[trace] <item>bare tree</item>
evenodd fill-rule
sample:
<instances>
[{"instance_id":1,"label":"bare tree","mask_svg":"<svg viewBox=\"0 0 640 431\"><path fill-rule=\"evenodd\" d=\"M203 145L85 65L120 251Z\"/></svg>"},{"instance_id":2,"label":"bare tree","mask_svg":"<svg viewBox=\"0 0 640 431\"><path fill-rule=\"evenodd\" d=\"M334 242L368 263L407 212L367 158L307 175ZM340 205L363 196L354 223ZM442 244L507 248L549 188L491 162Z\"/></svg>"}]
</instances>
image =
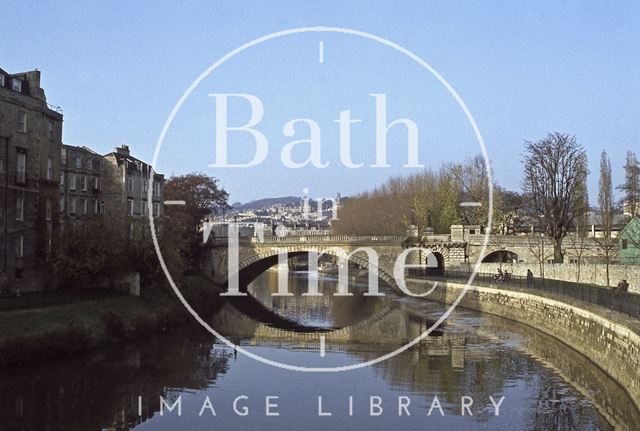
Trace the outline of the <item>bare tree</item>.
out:
<instances>
[{"instance_id":1,"label":"bare tree","mask_svg":"<svg viewBox=\"0 0 640 431\"><path fill-rule=\"evenodd\" d=\"M589 223L589 212L588 191L585 177L585 181L581 185L582 189L579 194L585 202L581 205L582 211L576 219L575 226L575 232L567 237L569 241L569 248L575 258L576 270L576 282L580 282L583 259L584 254L590 249L591 242L588 237Z\"/></svg>"},{"instance_id":2,"label":"bare tree","mask_svg":"<svg viewBox=\"0 0 640 431\"><path fill-rule=\"evenodd\" d=\"M624 168L625 172L625 180L623 184L617 187L617 189L623 191L623 204L632 216L640 216L640 164L637 159L635 152L628 151Z\"/></svg>"},{"instance_id":3,"label":"bare tree","mask_svg":"<svg viewBox=\"0 0 640 431\"><path fill-rule=\"evenodd\" d=\"M601 237L594 238L606 267L606 274L607 286L610 286L610 265L614 260L617 254L618 248L618 244L612 237L612 232L614 215L613 192L611 174L611 165L605 150L601 153L599 191L598 197L599 209L599 224L601 225L602 235Z\"/></svg>"},{"instance_id":4,"label":"bare tree","mask_svg":"<svg viewBox=\"0 0 640 431\"><path fill-rule=\"evenodd\" d=\"M539 265L539 276L544 279L545 275L544 266L547 260L548 259L553 256L553 248L546 247L544 235L543 233L537 234L535 232L531 232L531 233L527 235L527 247L529 251L536 259Z\"/></svg>"},{"instance_id":5,"label":"bare tree","mask_svg":"<svg viewBox=\"0 0 640 431\"><path fill-rule=\"evenodd\" d=\"M530 197L531 210L540 220L546 232L554 242L554 262L563 263L563 254L562 243L569 230L574 224L575 220L583 211L584 200L580 195L583 182L588 173L586 153L582 147L578 145L574 136L560 133L554 133L541 140L534 142L526 142L526 153L523 160L524 168L524 192Z\"/></svg>"}]
</instances>

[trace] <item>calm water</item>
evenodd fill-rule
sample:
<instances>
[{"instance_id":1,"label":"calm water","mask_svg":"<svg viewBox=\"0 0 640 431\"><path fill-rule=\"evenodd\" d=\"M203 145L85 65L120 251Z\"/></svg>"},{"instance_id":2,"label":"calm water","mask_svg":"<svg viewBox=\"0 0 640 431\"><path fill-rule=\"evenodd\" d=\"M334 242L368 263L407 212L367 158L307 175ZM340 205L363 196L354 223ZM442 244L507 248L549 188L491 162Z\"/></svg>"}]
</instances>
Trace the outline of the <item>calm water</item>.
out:
<instances>
[{"instance_id":1,"label":"calm water","mask_svg":"<svg viewBox=\"0 0 640 431\"><path fill-rule=\"evenodd\" d=\"M388 360L359 370L336 373L303 373L274 368L247 357L215 339L197 326L63 361L48 361L0 371L0 430L48 431L137 430L305 430L474 429L509 430L640 429L640 418L623 389L582 356L555 340L521 324L458 308L441 328L412 348ZM420 334L444 311L439 304L387 295L383 298L362 297L300 296L306 290L307 274L292 274L288 284L295 297L275 298L270 295L277 290L276 272L269 271L250 285L252 299L223 305L207 318L213 327L248 351L268 359L305 367L323 367L356 364L390 352ZM181 401L182 415L178 417L177 410L160 415L160 395L170 402ZM334 292L336 282L326 277L319 277L320 291ZM461 414L462 396L473 400L469 413ZM266 416L266 402L274 403L279 416ZM216 416L208 409L198 416L208 396ZM490 396L497 402L504 397L497 417ZM322 412L331 416L318 416L318 397L322 397ZM370 398L381 407L372 409L379 416L371 416ZM325 355L321 356L320 337L325 338ZM232 408L235 398L237 411L249 413L240 417ZM142 416L138 416L139 396L142 401ZM399 410L399 402L409 406Z\"/></svg>"}]
</instances>

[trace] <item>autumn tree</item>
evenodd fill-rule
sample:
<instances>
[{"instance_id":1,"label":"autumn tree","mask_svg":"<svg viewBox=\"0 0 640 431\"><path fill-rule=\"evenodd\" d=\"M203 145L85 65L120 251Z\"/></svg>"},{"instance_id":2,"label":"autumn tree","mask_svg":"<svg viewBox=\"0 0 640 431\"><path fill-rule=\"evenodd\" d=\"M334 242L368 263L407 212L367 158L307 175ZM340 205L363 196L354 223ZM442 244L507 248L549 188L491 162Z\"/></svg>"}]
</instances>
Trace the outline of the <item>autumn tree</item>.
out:
<instances>
[{"instance_id":1,"label":"autumn tree","mask_svg":"<svg viewBox=\"0 0 640 431\"><path fill-rule=\"evenodd\" d=\"M198 269L202 238L201 237L201 228L204 220L214 215L219 214L229 208L228 201L228 193L219 185L218 180L213 177L200 173L192 173L178 176L173 176L166 181L164 189L165 199L185 201L185 205L167 207L166 213L167 218L171 220L172 225L181 232L182 237L187 244L182 254L190 271Z\"/></svg>"},{"instance_id":2,"label":"autumn tree","mask_svg":"<svg viewBox=\"0 0 640 431\"><path fill-rule=\"evenodd\" d=\"M533 142L526 142L524 160L524 191L530 198L531 210L539 219L546 232L554 242L554 262L563 263L563 241L578 216L583 212L585 200L580 196L581 186L588 173L586 152L577 142L574 136L561 133L550 133L544 139Z\"/></svg>"}]
</instances>

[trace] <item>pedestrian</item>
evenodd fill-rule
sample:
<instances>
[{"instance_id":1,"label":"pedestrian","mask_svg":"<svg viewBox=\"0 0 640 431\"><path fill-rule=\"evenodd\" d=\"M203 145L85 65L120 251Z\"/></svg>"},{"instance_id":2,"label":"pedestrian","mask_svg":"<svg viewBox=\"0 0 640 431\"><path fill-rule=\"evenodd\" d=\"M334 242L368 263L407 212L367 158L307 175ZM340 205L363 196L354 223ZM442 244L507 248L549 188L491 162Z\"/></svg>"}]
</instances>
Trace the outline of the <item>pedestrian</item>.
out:
<instances>
[{"instance_id":1,"label":"pedestrian","mask_svg":"<svg viewBox=\"0 0 640 431\"><path fill-rule=\"evenodd\" d=\"M623 279L620 285L619 290L623 292L628 292L629 284L626 279Z\"/></svg>"},{"instance_id":2,"label":"pedestrian","mask_svg":"<svg viewBox=\"0 0 640 431\"><path fill-rule=\"evenodd\" d=\"M533 272L529 269L527 269L527 287L532 287L533 283L533 276L534 278Z\"/></svg>"}]
</instances>

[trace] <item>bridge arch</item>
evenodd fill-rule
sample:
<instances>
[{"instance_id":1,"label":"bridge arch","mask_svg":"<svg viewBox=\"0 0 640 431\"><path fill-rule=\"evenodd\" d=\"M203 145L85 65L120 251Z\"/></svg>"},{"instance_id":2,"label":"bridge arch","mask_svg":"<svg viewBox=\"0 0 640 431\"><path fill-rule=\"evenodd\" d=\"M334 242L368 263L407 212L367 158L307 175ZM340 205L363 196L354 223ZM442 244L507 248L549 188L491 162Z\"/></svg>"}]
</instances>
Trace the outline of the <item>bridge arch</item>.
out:
<instances>
[{"instance_id":1,"label":"bridge arch","mask_svg":"<svg viewBox=\"0 0 640 431\"><path fill-rule=\"evenodd\" d=\"M518 254L510 250L501 249L499 250L495 250L490 252L482 259L481 263L511 263L518 262L518 258L519 258Z\"/></svg>"},{"instance_id":2,"label":"bridge arch","mask_svg":"<svg viewBox=\"0 0 640 431\"><path fill-rule=\"evenodd\" d=\"M243 248L240 253L238 266L241 289L248 284L269 268L278 264L278 254L285 249L289 258L300 256L305 256L313 252L317 253L318 257L323 254L333 256L339 258L346 258L364 269L368 270L371 265L366 254L360 248L344 249L337 247L323 247L311 245L299 245L289 245L283 248L277 247ZM399 290L393 276L393 267L387 268L387 263L379 261L376 270L378 277L395 290ZM224 282L228 281L228 274L224 274Z\"/></svg>"}]
</instances>

